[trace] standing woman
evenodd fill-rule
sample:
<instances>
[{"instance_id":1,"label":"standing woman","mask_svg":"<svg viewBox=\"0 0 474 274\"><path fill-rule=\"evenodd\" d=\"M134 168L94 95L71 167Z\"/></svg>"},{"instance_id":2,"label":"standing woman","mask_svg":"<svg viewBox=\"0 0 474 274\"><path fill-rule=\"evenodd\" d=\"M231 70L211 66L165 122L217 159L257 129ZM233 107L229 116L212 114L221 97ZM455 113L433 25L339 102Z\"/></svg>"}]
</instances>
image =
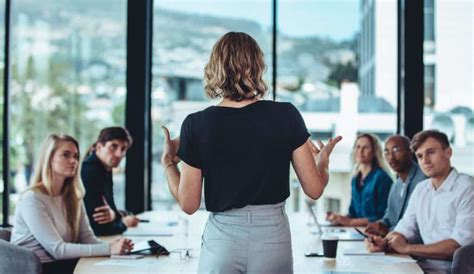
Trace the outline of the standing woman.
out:
<instances>
[{"instance_id":1,"label":"standing woman","mask_svg":"<svg viewBox=\"0 0 474 274\"><path fill-rule=\"evenodd\" d=\"M129 239L119 239L109 244L99 240L94 236L86 216L82 199L84 195L84 191L78 175L79 155L79 146L77 141L70 136L59 134L51 134L43 145L39 162L36 168L31 187L23 193L20 201L16 208L11 243L33 250L40 259L42 264L43 273L72 273L79 258L87 256L106 256L112 254L122 254L130 250L133 246Z\"/></svg>"},{"instance_id":2,"label":"standing woman","mask_svg":"<svg viewBox=\"0 0 474 274\"><path fill-rule=\"evenodd\" d=\"M329 155L341 137L331 140L325 147L319 140L317 148L309 140L309 134L300 114L292 104L262 100L268 88L262 78L265 68L263 53L254 39L245 33L228 32L215 44L205 71L206 93L211 98L223 98L219 104L189 115L183 122L180 137L172 140L167 129L163 127L165 134L164 152L161 161L167 176L169 188L182 210L189 214L196 212L200 206L203 181L206 209L211 212L204 231L198 273L293 273L290 230L284 204L289 195L289 168L292 163L305 193L313 199L320 197L329 179L328 171ZM182 159L181 171L176 165Z\"/></svg>"},{"instance_id":3,"label":"standing woman","mask_svg":"<svg viewBox=\"0 0 474 274\"><path fill-rule=\"evenodd\" d=\"M354 175L351 182L352 192L351 202L348 216L328 213L327 219L337 224L347 226L366 226L369 222L373 222L380 219L384 216L387 206L387 201L391 186L393 182L388 173L382 153L382 147L378 138L372 134L361 134L356 139L353 149L352 156L352 160L354 164Z\"/></svg>"}]
</instances>

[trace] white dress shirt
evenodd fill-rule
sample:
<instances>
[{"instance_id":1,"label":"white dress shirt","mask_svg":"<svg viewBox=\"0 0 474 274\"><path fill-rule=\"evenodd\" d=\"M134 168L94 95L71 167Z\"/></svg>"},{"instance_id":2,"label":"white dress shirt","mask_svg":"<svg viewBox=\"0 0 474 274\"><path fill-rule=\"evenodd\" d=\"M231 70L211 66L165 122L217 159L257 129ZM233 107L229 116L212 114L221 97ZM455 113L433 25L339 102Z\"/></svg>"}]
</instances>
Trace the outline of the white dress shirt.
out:
<instances>
[{"instance_id":1,"label":"white dress shirt","mask_svg":"<svg viewBox=\"0 0 474 274\"><path fill-rule=\"evenodd\" d=\"M419 234L423 240L424 244L430 244L449 239L455 240L459 244L463 246L474 243L474 182L473 178L465 174L458 173L454 167L449 175L437 190L433 186L431 179L428 179L419 183L411 195L407 209L403 217L393 230L402 234L408 239L412 239Z\"/></svg>"}]
</instances>

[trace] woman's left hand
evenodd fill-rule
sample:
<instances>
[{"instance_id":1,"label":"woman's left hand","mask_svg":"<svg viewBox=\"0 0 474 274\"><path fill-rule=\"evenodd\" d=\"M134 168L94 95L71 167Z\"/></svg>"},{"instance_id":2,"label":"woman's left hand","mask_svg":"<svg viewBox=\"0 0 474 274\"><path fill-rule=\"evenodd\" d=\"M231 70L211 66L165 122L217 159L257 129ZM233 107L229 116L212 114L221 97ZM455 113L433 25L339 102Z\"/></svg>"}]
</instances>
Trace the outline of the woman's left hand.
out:
<instances>
[{"instance_id":1,"label":"woman's left hand","mask_svg":"<svg viewBox=\"0 0 474 274\"><path fill-rule=\"evenodd\" d=\"M164 126L162 126L163 132L164 130L165 139L163 153L161 160L162 165L166 167L167 166L171 164L175 164L179 163L180 160L177 155L176 156L179 146L179 137L172 139L171 140L169 130Z\"/></svg>"}]
</instances>

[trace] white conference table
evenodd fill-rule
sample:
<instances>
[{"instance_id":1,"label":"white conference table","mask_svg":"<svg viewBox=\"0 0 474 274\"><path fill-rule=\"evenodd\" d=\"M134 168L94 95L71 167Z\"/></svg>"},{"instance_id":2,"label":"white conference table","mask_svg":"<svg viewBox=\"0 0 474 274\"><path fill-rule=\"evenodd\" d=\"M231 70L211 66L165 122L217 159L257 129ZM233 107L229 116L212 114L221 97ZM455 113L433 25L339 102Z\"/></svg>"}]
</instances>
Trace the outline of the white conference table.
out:
<instances>
[{"instance_id":1,"label":"white conference table","mask_svg":"<svg viewBox=\"0 0 474 274\"><path fill-rule=\"evenodd\" d=\"M81 258L74 272L75 274L96 273L106 274L114 273L196 273L198 264L201 241L201 236L208 214L204 211L199 211L192 216L188 216L175 212L147 212L140 216L145 219L149 219L151 223L141 223L141 230L135 229L137 233L142 232L147 233L150 227L163 226L169 221L177 222L179 218L188 218L188 232L186 237L183 226L179 224L159 230L165 233L172 232L174 236L125 236L136 242L145 241L153 239L171 251L179 249L191 249L191 258L182 260L178 253L173 253L169 256L161 256L157 258L151 255L137 260L113 260L107 257L99 257ZM350 256L342 254L345 249L365 249L363 241L339 241L336 260L317 257L304 257L305 251L322 250L320 241L316 236L311 234L305 222L308 218L303 214L289 214L293 248L294 273L346 273L350 272L365 273L423 273L421 269L415 262L397 263L389 263L378 260L376 256ZM392 257L409 258L408 256L391 254L384 257ZM110 240L116 237L103 237L104 240ZM129 229L131 234L136 234L133 229Z\"/></svg>"}]
</instances>

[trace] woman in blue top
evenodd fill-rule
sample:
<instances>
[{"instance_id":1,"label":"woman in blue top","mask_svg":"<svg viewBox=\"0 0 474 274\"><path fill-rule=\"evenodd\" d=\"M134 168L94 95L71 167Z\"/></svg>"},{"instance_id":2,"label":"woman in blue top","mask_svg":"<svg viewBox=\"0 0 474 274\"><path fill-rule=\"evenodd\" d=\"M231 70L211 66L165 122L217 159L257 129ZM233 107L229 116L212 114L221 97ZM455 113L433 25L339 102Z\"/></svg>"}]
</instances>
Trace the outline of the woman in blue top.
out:
<instances>
[{"instance_id":1,"label":"woman in blue top","mask_svg":"<svg viewBox=\"0 0 474 274\"><path fill-rule=\"evenodd\" d=\"M353 148L352 159L355 164L354 169L354 175L352 179L352 197L348 216L344 216L332 213L328 213L327 218L330 221L337 224L347 226L364 226L371 222L381 219L384 215L386 209L389 192L393 181L388 174L382 153L382 148L379 140L374 134L362 134L357 137Z\"/></svg>"},{"instance_id":2,"label":"woman in blue top","mask_svg":"<svg viewBox=\"0 0 474 274\"><path fill-rule=\"evenodd\" d=\"M255 40L245 33L230 32L223 36L215 45L205 69L206 92L209 97L223 99L219 104L187 116L182 125L179 139L171 139L166 127L164 152L161 160L170 190L183 211L191 215L200 207L203 184L206 208L210 214L203 234L198 273L293 273L290 229L283 204L289 195L289 169L292 164L300 181L303 191L314 200L320 197L328 181L328 165L330 153L341 137L330 140L325 147L320 141L317 148L309 140L309 133L298 110L292 104L262 100L267 88L262 78L265 67L263 54ZM181 159L182 163L179 170L177 164Z\"/></svg>"}]
</instances>

